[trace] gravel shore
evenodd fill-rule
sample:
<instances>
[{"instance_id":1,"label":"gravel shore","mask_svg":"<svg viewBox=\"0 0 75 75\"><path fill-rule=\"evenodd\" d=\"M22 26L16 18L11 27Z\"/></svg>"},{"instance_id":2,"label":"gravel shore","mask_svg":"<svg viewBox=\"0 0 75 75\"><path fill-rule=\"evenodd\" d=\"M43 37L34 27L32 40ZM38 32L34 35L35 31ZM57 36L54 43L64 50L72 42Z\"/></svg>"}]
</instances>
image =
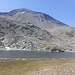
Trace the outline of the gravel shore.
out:
<instances>
[{"instance_id":1,"label":"gravel shore","mask_svg":"<svg viewBox=\"0 0 75 75\"><path fill-rule=\"evenodd\" d=\"M29 73L31 74L28 75L75 75L75 59L56 59L58 60L53 60L49 61L49 62L46 61L47 63L43 65L47 65L46 66L37 71L36 70ZM50 65L49 63L50 62ZM52 62L52 63L51 64L51 62Z\"/></svg>"},{"instance_id":2,"label":"gravel shore","mask_svg":"<svg viewBox=\"0 0 75 75\"><path fill-rule=\"evenodd\" d=\"M73 58L67 58L69 59L66 58L64 59L33 59L29 60L31 59L21 60L22 59L18 60L0 60L0 75L75 75L75 59Z\"/></svg>"}]
</instances>

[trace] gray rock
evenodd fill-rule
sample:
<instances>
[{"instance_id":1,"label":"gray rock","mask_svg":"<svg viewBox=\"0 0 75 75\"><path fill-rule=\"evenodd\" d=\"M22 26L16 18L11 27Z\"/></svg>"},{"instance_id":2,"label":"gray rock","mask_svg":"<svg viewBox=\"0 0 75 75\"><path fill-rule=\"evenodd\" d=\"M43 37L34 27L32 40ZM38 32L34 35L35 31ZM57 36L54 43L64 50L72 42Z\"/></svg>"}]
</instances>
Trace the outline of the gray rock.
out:
<instances>
[{"instance_id":1,"label":"gray rock","mask_svg":"<svg viewBox=\"0 0 75 75\"><path fill-rule=\"evenodd\" d=\"M74 52L75 50L75 28L69 26L57 20L46 14L39 12L32 11L27 9L15 9L17 10L13 10L9 12L1 13L0 14L0 50L4 49L19 50L39 51L43 51L58 52Z\"/></svg>"}]
</instances>

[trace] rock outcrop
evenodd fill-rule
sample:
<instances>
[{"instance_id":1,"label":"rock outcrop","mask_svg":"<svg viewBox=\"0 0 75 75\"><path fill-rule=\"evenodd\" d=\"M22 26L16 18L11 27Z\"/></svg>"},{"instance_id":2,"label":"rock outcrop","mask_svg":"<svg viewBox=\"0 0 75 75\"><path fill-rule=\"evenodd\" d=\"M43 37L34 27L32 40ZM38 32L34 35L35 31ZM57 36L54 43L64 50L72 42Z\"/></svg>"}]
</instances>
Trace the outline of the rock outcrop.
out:
<instances>
[{"instance_id":1,"label":"rock outcrop","mask_svg":"<svg viewBox=\"0 0 75 75\"><path fill-rule=\"evenodd\" d=\"M40 12L36 12L26 9L15 9L17 10L13 10L9 12L1 13L0 14L0 50L4 50L8 49L13 50L26 50L33 51L31 50L36 51L43 51L60 52L74 52L75 50L75 28L69 26L57 20L56 20L50 16L46 14Z\"/></svg>"}]
</instances>

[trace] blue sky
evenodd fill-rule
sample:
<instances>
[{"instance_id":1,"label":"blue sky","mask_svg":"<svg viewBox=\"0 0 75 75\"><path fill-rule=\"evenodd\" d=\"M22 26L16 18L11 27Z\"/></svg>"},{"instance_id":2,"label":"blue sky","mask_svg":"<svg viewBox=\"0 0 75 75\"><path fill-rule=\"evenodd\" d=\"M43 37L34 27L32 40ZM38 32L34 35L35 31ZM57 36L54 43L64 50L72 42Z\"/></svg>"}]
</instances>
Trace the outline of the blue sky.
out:
<instances>
[{"instance_id":1,"label":"blue sky","mask_svg":"<svg viewBox=\"0 0 75 75\"><path fill-rule=\"evenodd\" d=\"M43 12L55 18L56 19L69 25L75 27L75 0L0 0L0 12L6 12L10 11L14 9L22 8L26 8L32 10L40 12Z\"/></svg>"}]
</instances>

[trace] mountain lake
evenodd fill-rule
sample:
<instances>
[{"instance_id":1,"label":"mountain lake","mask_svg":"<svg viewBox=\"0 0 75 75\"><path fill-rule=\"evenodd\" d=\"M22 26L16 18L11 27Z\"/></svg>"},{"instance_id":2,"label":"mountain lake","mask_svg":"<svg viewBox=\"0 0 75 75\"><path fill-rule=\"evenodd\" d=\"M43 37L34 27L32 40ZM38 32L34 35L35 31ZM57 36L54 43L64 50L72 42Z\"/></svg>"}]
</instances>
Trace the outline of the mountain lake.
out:
<instances>
[{"instance_id":1,"label":"mountain lake","mask_svg":"<svg viewBox=\"0 0 75 75\"><path fill-rule=\"evenodd\" d=\"M0 50L0 59L3 58L3 59L6 58L14 58L12 59L17 58L75 58L75 52L46 52L32 51L23 51L19 50L21 51L17 50L12 50L8 51L4 50Z\"/></svg>"}]
</instances>

